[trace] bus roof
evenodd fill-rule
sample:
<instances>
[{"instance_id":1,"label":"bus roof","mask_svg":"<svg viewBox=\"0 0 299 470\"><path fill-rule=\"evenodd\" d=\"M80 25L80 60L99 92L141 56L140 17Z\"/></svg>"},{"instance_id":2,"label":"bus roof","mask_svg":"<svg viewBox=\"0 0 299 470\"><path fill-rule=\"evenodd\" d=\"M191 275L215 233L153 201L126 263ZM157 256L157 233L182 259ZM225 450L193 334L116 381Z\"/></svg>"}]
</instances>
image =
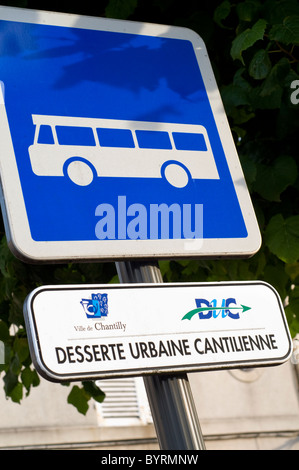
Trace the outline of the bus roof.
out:
<instances>
[{"instance_id":1,"label":"bus roof","mask_svg":"<svg viewBox=\"0 0 299 470\"><path fill-rule=\"evenodd\" d=\"M204 126L193 124L187 124L169 123L145 121L116 120L112 119L89 118L83 117L58 116L52 115L41 115L33 114L32 116L33 124L38 125L61 126L79 127L104 128L113 128L120 129L141 130L169 131L188 132L199 132L207 134Z\"/></svg>"}]
</instances>

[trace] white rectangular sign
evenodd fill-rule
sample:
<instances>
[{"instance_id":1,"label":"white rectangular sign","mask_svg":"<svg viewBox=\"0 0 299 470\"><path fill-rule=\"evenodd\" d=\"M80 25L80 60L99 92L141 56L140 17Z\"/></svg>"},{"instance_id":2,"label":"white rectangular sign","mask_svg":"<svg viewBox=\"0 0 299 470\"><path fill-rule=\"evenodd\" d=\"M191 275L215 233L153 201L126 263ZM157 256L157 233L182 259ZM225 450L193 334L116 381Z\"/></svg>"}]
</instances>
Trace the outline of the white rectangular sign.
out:
<instances>
[{"instance_id":1,"label":"white rectangular sign","mask_svg":"<svg viewBox=\"0 0 299 470\"><path fill-rule=\"evenodd\" d=\"M24 312L32 359L38 372L48 380L59 382L123 376L129 376L180 371L186 372L228 368L255 367L284 363L292 352L292 344L280 298L272 286L263 282L247 282L168 284L133 284L74 286L47 286L36 289L28 297L24 305Z\"/></svg>"}]
</instances>

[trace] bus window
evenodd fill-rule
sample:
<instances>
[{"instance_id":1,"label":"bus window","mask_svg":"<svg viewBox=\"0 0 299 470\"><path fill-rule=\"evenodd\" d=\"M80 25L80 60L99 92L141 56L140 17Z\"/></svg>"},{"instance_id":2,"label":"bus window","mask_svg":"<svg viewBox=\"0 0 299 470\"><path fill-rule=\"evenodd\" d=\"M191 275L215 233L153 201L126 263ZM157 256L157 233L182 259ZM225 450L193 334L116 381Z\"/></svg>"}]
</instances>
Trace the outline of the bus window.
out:
<instances>
[{"instance_id":1,"label":"bus window","mask_svg":"<svg viewBox=\"0 0 299 470\"><path fill-rule=\"evenodd\" d=\"M52 132L51 126L47 125L41 125L39 129L37 143L40 144L54 144L54 140Z\"/></svg>"},{"instance_id":2,"label":"bus window","mask_svg":"<svg viewBox=\"0 0 299 470\"><path fill-rule=\"evenodd\" d=\"M58 141L60 145L66 145L87 146L95 146L95 142L92 129L88 127L66 126L56 126L56 130Z\"/></svg>"},{"instance_id":3,"label":"bus window","mask_svg":"<svg viewBox=\"0 0 299 470\"><path fill-rule=\"evenodd\" d=\"M128 129L124 129L102 128L98 128L97 130L100 146L105 147L133 148L135 147L133 137L131 131Z\"/></svg>"},{"instance_id":4,"label":"bus window","mask_svg":"<svg viewBox=\"0 0 299 470\"><path fill-rule=\"evenodd\" d=\"M175 145L177 150L203 151L207 151L207 148L204 136L203 134L189 133L177 132L173 132L173 137Z\"/></svg>"},{"instance_id":5,"label":"bus window","mask_svg":"<svg viewBox=\"0 0 299 470\"><path fill-rule=\"evenodd\" d=\"M163 131L141 130L136 130L136 134L138 142L140 148L155 149L172 149L172 148L169 136L167 132Z\"/></svg>"}]
</instances>

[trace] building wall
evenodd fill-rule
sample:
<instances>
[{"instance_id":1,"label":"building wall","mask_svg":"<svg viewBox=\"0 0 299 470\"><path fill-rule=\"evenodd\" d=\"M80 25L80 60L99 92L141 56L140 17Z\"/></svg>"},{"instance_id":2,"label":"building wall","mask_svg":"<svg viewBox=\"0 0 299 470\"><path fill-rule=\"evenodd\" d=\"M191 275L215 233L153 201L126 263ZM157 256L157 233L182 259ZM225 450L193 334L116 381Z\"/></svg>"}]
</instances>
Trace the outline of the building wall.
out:
<instances>
[{"instance_id":1,"label":"building wall","mask_svg":"<svg viewBox=\"0 0 299 470\"><path fill-rule=\"evenodd\" d=\"M256 449L299 449L299 404L297 366L290 361L281 366L259 369L206 372L189 374L189 379L207 450ZM0 449L60 448L77 449L141 449L150 450L159 448L146 397L143 387L143 380L139 378L134 390L128 389L129 405L124 399L119 409L117 393L113 399L112 393L108 390L111 384L103 381L98 384L106 389L107 399L104 410L100 404L92 403L86 416L81 415L72 405L67 404L67 396L71 388L41 380L40 386L32 390L29 396L19 405L6 399L1 386L0 393ZM115 380L114 388L124 391L124 384Z\"/></svg>"},{"instance_id":2,"label":"building wall","mask_svg":"<svg viewBox=\"0 0 299 470\"><path fill-rule=\"evenodd\" d=\"M105 423L99 412L97 404L92 402L85 417L72 406L66 402L71 388L41 379L41 383L39 387L33 389L28 397L24 399L21 405L6 400L2 387L0 391L0 449L61 448L79 449L83 448L92 449L97 447L106 449L123 448L145 448L149 445L156 445L156 435L151 419L148 422L131 418L110 420Z\"/></svg>"},{"instance_id":3,"label":"building wall","mask_svg":"<svg viewBox=\"0 0 299 470\"><path fill-rule=\"evenodd\" d=\"M298 380L296 366L289 361L285 364L280 366L255 369L222 371L188 375L207 449L299 449L299 409Z\"/></svg>"}]
</instances>

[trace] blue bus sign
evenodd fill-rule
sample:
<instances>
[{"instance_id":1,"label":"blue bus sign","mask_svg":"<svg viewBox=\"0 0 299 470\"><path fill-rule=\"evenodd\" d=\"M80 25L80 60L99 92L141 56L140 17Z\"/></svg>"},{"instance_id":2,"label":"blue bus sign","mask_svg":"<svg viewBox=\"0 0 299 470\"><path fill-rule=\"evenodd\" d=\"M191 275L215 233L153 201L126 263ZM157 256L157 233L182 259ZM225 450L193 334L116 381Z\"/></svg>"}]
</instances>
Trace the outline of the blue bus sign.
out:
<instances>
[{"instance_id":1,"label":"blue bus sign","mask_svg":"<svg viewBox=\"0 0 299 470\"><path fill-rule=\"evenodd\" d=\"M257 222L203 40L189 29L4 7L0 7L0 136L0 164L2 188L2 208L9 245L17 257L33 262L77 260L115 260L128 258L250 256L259 250L261 240Z\"/></svg>"}]
</instances>

